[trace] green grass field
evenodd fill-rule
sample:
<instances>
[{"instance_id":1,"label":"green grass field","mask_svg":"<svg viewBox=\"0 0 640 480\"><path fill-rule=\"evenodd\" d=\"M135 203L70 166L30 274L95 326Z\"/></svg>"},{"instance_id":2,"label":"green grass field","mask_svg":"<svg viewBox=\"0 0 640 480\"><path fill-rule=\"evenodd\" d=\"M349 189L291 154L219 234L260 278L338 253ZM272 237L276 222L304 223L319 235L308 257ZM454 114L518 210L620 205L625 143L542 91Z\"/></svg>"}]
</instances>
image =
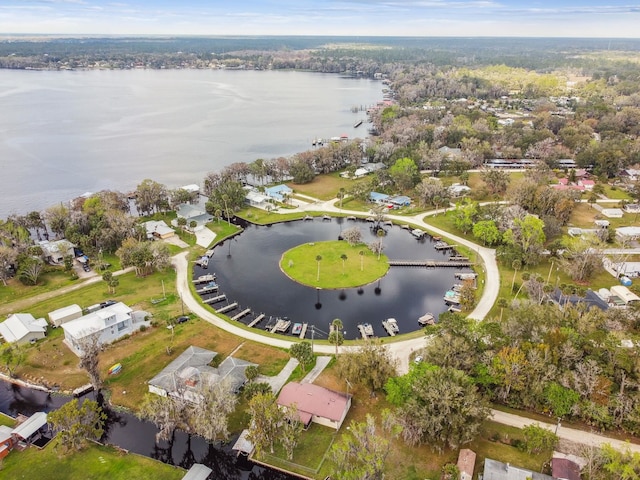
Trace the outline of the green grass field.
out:
<instances>
[{"instance_id":1,"label":"green grass field","mask_svg":"<svg viewBox=\"0 0 640 480\"><path fill-rule=\"evenodd\" d=\"M387 258L383 254L379 257L363 245L350 245L345 241L331 241L329 242L317 242L300 245L284 253L280 261L281 270L293 280L306 285L326 289L349 288L369 284L385 275L389 267ZM342 255L346 256L343 261Z\"/></svg>"}]
</instances>

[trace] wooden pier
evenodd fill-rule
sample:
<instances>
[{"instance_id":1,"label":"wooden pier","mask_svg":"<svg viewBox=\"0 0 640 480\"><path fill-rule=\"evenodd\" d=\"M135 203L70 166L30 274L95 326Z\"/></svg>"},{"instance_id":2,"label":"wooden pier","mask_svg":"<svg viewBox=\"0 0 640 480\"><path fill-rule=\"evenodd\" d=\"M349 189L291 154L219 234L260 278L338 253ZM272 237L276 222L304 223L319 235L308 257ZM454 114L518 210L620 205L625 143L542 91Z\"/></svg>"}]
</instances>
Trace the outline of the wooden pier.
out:
<instances>
[{"instance_id":1,"label":"wooden pier","mask_svg":"<svg viewBox=\"0 0 640 480\"><path fill-rule=\"evenodd\" d=\"M205 254L206 257L211 258L213 256L214 252L214 250L212 249L208 250L207 250Z\"/></svg>"},{"instance_id":2,"label":"wooden pier","mask_svg":"<svg viewBox=\"0 0 640 480\"><path fill-rule=\"evenodd\" d=\"M355 221L357 218L354 216L348 216L347 215L346 220L351 221Z\"/></svg>"},{"instance_id":3,"label":"wooden pier","mask_svg":"<svg viewBox=\"0 0 640 480\"><path fill-rule=\"evenodd\" d=\"M373 328L370 324L366 323L367 324L359 324L357 327L363 339L367 339L374 336Z\"/></svg>"},{"instance_id":4,"label":"wooden pier","mask_svg":"<svg viewBox=\"0 0 640 480\"><path fill-rule=\"evenodd\" d=\"M251 313L251 309L249 308L248 308L244 310L235 315L236 316L231 317L232 320L238 320L243 317Z\"/></svg>"},{"instance_id":5,"label":"wooden pier","mask_svg":"<svg viewBox=\"0 0 640 480\"><path fill-rule=\"evenodd\" d=\"M311 221L313 220L313 216L309 215L305 215L304 219L302 220L307 221Z\"/></svg>"},{"instance_id":6,"label":"wooden pier","mask_svg":"<svg viewBox=\"0 0 640 480\"><path fill-rule=\"evenodd\" d=\"M469 261L446 261L436 260L414 261L395 260L391 260L388 262L390 266L415 267L432 267L430 268L439 267L469 267L473 265L473 263Z\"/></svg>"},{"instance_id":7,"label":"wooden pier","mask_svg":"<svg viewBox=\"0 0 640 480\"><path fill-rule=\"evenodd\" d=\"M395 336L399 331L397 323L395 319L390 318L381 322L384 328L390 336Z\"/></svg>"},{"instance_id":8,"label":"wooden pier","mask_svg":"<svg viewBox=\"0 0 640 480\"><path fill-rule=\"evenodd\" d=\"M208 283L215 280L217 275L213 274L206 274L208 275L204 275L200 276L192 281L195 284Z\"/></svg>"},{"instance_id":9,"label":"wooden pier","mask_svg":"<svg viewBox=\"0 0 640 480\"><path fill-rule=\"evenodd\" d=\"M253 327L263 319L265 318L265 314L260 314L248 324L248 327Z\"/></svg>"},{"instance_id":10,"label":"wooden pier","mask_svg":"<svg viewBox=\"0 0 640 480\"><path fill-rule=\"evenodd\" d=\"M328 215L323 215L322 218L323 221L331 221L332 217Z\"/></svg>"},{"instance_id":11,"label":"wooden pier","mask_svg":"<svg viewBox=\"0 0 640 480\"><path fill-rule=\"evenodd\" d=\"M220 294L222 295L215 296L208 299L203 300L203 303L210 304L216 303L227 299L225 294Z\"/></svg>"},{"instance_id":12,"label":"wooden pier","mask_svg":"<svg viewBox=\"0 0 640 480\"><path fill-rule=\"evenodd\" d=\"M308 323L303 323L301 333L300 331L299 337L300 339L304 339L306 334L306 331L308 327Z\"/></svg>"},{"instance_id":13,"label":"wooden pier","mask_svg":"<svg viewBox=\"0 0 640 480\"><path fill-rule=\"evenodd\" d=\"M438 250L447 250L455 248L458 245L452 245L445 243L447 242L438 241L434 246L435 249Z\"/></svg>"},{"instance_id":14,"label":"wooden pier","mask_svg":"<svg viewBox=\"0 0 640 480\"><path fill-rule=\"evenodd\" d=\"M238 304L239 303L236 302L232 303L220 308L221 309L216 310L216 313L224 313L232 310L236 308L237 308Z\"/></svg>"}]
</instances>

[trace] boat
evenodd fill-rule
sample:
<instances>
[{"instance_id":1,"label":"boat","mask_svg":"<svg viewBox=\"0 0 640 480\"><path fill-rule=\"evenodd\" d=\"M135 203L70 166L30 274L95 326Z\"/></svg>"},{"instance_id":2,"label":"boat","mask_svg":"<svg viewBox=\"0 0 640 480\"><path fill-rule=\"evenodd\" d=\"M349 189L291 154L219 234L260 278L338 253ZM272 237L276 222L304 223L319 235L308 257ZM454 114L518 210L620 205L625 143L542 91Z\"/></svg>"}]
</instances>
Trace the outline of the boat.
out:
<instances>
[{"instance_id":1,"label":"boat","mask_svg":"<svg viewBox=\"0 0 640 480\"><path fill-rule=\"evenodd\" d=\"M385 329L390 336L394 336L399 333L399 329L396 318L389 318L383 321L382 320L382 324Z\"/></svg>"},{"instance_id":2,"label":"boat","mask_svg":"<svg viewBox=\"0 0 640 480\"><path fill-rule=\"evenodd\" d=\"M353 127L356 128L360 126L361 124L362 126L363 120L358 120L354 125Z\"/></svg>"},{"instance_id":3,"label":"boat","mask_svg":"<svg viewBox=\"0 0 640 480\"><path fill-rule=\"evenodd\" d=\"M292 330L292 334L295 335L299 335L302 330L302 323L294 323Z\"/></svg>"},{"instance_id":4,"label":"boat","mask_svg":"<svg viewBox=\"0 0 640 480\"><path fill-rule=\"evenodd\" d=\"M460 302L460 295L459 293L452 290L448 290L445 294L443 298L444 301L449 304L459 304Z\"/></svg>"},{"instance_id":5,"label":"boat","mask_svg":"<svg viewBox=\"0 0 640 480\"><path fill-rule=\"evenodd\" d=\"M425 233L423 230L417 229L413 229L412 231L411 229L411 234L415 237L419 239L423 237Z\"/></svg>"},{"instance_id":6,"label":"boat","mask_svg":"<svg viewBox=\"0 0 640 480\"><path fill-rule=\"evenodd\" d=\"M214 274L209 274L205 275L202 275L193 280L193 283L197 284L200 283L208 283L216 279L216 275Z\"/></svg>"},{"instance_id":7,"label":"boat","mask_svg":"<svg viewBox=\"0 0 640 480\"><path fill-rule=\"evenodd\" d=\"M121 371L122 367L121 363L117 363L115 364L109 368L108 373L109 375L113 375L117 374Z\"/></svg>"},{"instance_id":8,"label":"boat","mask_svg":"<svg viewBox=\"0 0 640 480\"><path fill-rule=\"evenodd\" d=\"M434 325L435 323L435 316L430 312L426 312L423 316L419 317L418 322L419 324L424 326L429 325Z\"/></svg>"},{"instance_id":9,"label":"boat","mask_svg":"<svg viewBox=\"0 0 640 480\"><path fill-rule=\"evenodd\" d=\"M358 327L362 337L365 339L369 338L374 336L374 333L372 325L368 323L363 323L365 324L359 324Z\"/></svg>"},{"instance_id":10,"label":"boat","mask_svg":"<svg viewBox=\"0 0 640 480\"><path fill-rule=\"evenodd\" d=\"M209 257L205 256L200 257L195 263L201 267L203 268L207 268L208 266L209 261Z\"/></svg>"}]
</instances>

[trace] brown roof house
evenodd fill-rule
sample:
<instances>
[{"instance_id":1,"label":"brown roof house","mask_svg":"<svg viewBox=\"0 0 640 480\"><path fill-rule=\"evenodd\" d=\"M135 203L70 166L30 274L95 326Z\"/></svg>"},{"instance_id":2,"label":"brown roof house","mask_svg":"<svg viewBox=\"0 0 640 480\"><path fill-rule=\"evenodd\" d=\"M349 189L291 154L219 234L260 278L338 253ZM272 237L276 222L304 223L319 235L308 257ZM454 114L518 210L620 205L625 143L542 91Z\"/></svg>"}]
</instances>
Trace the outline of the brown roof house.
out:
<instances>
[{"instance_id":1,"label":"brown roof house","mask_svg":"<svg viewBox=\"0 0 640 480\"><path fill-rule=\"evenodd\" d=\"M457 465L459 472L459 480L472 480L473 476L476 458L475 452L469 449L460 449Z\"/></svg>"},{"instance_id":2,"label":"brown roof house","mask_svg":"<svg viewBox=\"0 0 640 480\"><path fill-rule=\"evenodd\" d=\"M351 395L334 391L329 389L308 383L302 383L292 382L285 385L282 389L278 397L277 402L281 408L285 408L296 403L298 410L300 419L307 429L311 422L330 427L338 430L344 421L351 405Z\"/></svg>"},{"instance_id":3,"label":"brown roof house","mask_svg":"<svg viewBox=\"0 0 640 480\"><path fill-rule=\"evenodd\" d=\"M581 480L580 470L580 466L573 461L567 458L561 458L554 457L552 460L552 476L559 480Z\"/></svg>"}]
</instances>

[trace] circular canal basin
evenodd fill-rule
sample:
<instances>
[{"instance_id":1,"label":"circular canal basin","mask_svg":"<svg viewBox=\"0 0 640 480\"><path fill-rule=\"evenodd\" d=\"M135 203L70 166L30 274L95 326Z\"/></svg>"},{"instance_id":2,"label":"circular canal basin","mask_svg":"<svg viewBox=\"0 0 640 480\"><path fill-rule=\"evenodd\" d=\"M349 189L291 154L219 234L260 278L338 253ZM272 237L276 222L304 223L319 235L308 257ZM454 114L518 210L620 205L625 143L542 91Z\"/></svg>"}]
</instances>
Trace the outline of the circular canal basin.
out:
<instances>
[{"instance_id":1,"label":"circular canal basin","mask_svg":"<svg viewBox=\"0 0 640 480\"><path fill-rule=\"evenodd\" d=\"M246 223L242 233L216 246L206 269L196 265L194 269L194 279L207 274L215 274L215 290L201 296L205 301L214 297L225 297L219 301L210 303L214 309L221 310L230 317L248 312L236 320L251 325L258 317L263 316L253 327L270 330L279 318L291 322L285 334L291 335L295 323L308 323L306 337L326 338L331 320L338 318L343 321L346 339L360 338L359 324L371 324L375 336L387 336L382 321L395 317L401 334L421 329L417 319L429 311L436 317L450 307L442 298L458 282L455 275L459 272L470 273L469 267L418 267L392 266L385 276L371 284L356 288L338 289L318 289L297 283L289 278L280 270L279 261L283 253L291 248L304 243L338 239L343 229L359 226L366 244L376 241L377 237L372 223L364 220L330 219L315 218L311 221L300 220L263 226ZM408 230L396 225L384 225L387 234L382 238L385 255L392 261L424 262L428 260L447 262L455 250L436 250L436 240L427 235L417 238ZM341 274L323 270L320 260L320 275Z\"/></svg>"}]
</instances>

